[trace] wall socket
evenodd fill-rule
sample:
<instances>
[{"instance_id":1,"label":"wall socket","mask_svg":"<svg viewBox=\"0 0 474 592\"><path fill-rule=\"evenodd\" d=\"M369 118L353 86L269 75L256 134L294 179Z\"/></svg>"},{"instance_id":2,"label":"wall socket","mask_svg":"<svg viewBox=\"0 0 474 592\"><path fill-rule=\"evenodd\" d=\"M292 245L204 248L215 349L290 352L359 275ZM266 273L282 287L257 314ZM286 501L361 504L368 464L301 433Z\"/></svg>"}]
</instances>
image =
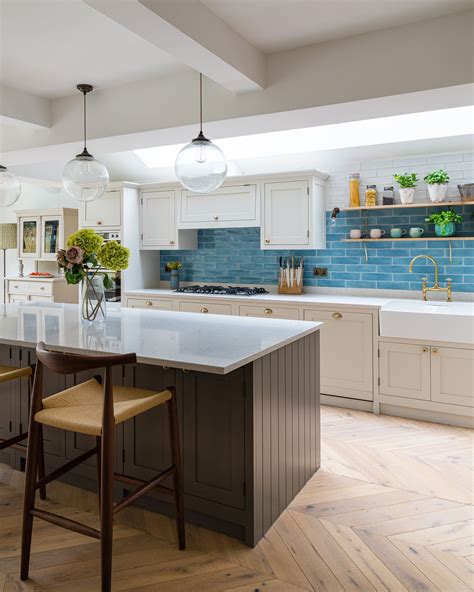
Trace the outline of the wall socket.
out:
<instances>
[{"instance_id":1,"label":"wall socket","mask_svg":"<svg viewBox=\"0 0 474 592\"><path fill-rule=\"evenodd\" d=\"M314 267L313 270L313 275L316 276L327 276L328 274L328 269L324 267Z\"/></svg>"}]
</instances>

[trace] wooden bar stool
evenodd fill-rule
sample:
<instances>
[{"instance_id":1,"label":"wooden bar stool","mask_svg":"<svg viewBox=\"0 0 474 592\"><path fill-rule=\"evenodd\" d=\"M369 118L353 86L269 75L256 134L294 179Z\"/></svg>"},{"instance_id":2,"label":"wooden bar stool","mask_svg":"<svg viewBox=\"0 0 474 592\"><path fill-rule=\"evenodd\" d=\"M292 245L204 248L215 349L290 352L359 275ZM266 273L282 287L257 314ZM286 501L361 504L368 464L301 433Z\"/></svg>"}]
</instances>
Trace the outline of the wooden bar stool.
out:
<instances>
[{"instance_id":1,"label":"wooden bar stool","mask_svg":"<svg viewBox=\"0 0 474 592\"><path fill-rule=\"evenodd\" d=\"M37 362L32 395L29 432L31 445L28 449L24 501L21 559L21 580L28 579L33 521L35 517L65 528L101 540L101 592L111 592L112 563L113 515L156 487L159 491L175 496L176 514L179 549L185 549L185 536L183 498L183 487L176 398L173 386L159 393L148 390L129 387L117 387L112 385L112 367L136 362L136 355L90 356L56 353L47 351L41 342L36 348ZM148 482L114 473L114 426L162 404L166 404L169 412L170 440L173 465ZM45 485L79 464L97 453L100 500L100 530L35 507L35 492L40 486ZM75 432L97 436L97 446L37 481L38 452L41 438L40 425L47 425ZM43 376L43 366L59 374L68 374L94 369L105 369L105 381L99 376L42 400L41 395ZM113 499L113 478L138 487L116 504ZM160 482L169 477L173 477L173 489L163 486Z\"/></svg>"},{"instance_id":2,"label":"wooden bar stool","mask_svg":"<svg viewBox=\"0 0 474 592\"><path fill-rule=\"evenodd\" d=\"M22 368L0 365L0 385L14 380L24 378L28 378L29 382L29 394L31 395L32 378L34 373L34 368L30 366ZM28 438L28 432L24 432L8 439L0 438L0 451L10 447L24 452L28 449L25 446L21 446L20 443ZM41 438L38 462L38 478L41 480L44 476L45 469L44 464L43 442ZM46 491L44 486L41 486L40 491L40 496L42 500L46 499Z\"/></svg>"}]
</instances>

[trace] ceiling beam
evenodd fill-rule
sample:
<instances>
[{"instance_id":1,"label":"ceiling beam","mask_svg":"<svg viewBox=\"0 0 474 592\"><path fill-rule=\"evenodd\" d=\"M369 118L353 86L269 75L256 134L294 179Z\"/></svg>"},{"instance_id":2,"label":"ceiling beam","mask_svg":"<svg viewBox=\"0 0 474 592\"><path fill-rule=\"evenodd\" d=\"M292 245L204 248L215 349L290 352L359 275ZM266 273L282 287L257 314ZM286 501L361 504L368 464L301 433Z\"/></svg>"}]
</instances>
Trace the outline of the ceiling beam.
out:
<instances>
[{"instance_id":1,"label":"ceiling beam","mask_svg":"<svg viewBox=\"0 0 474 592\"><path fill-rule=\"evenodd\" d=\"M187 3L184 10L182 3L165 0L127 0L119 2L115 0L82 0L87 4L176 58L176 59L203 74L232 92L242 92L260 90L265 87L265 55L241 37L209 9L198 1Z\"/></svg>"},{"instance_id":2,"label":"ceiling beam","mask_svg":"<svg viewBox=\"0 0 474 592\"><path fill-rule=\"evenodd\" d=\"M51 104L49 100L45 98L25 93L12 88L0 84L0 122L9 125L37 128L47 128L51 127Z\"/></svg>"}]
</instances>

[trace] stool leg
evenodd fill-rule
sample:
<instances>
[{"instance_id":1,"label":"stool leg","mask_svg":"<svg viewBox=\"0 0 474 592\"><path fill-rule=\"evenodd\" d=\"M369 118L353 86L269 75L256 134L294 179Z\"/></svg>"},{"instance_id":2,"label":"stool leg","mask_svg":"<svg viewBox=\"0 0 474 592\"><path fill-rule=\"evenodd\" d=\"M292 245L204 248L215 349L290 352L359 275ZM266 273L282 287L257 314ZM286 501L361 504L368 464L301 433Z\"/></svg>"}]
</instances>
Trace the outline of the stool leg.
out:
<instances>
[{"instance_id":1,"label":"stool leg","mask_svg":"<svg viewBox=\"0 0 474 592\"><path fill-rule=\"evenodd\" d=\"M114 430L112 429L109 434L105 434L101 439L101 490L100 503L101 541L101 579L102 583L101 592L111 592L112 572L113 525L113 482L114 460Z\"/></svg>"},{"instance_id":2,"label":"stool leg","mask_svg":"<svg viewBox=\"0 0 474 592\"><path fill-rule=\"evenodd\" d=\"M44 478L45 474L45 467L44 448L43 431L43 427L41 423L39 426L39 438L38 461L38 479L40 480ZM42 485L39 489L40 493L40 499L45 501L46 497L46 486Z\"/></svg>"},{"instance_id":3,"label":"stool leg","mask_svg":"<svg viewBox=\"0 0 474 592\"><path fill-rule=\"evenodd\" d=\"M40 441L40 426L34 420L30 420L29 441L27 452L27 456L24 497L23 514L22 539L21 550L21 566L20 577L23 582L28 578L30 558L33 518L30 512L34 508L36 487L36 478L38 470L38 457Z\"/></svg>"},{"instance_id":4,"label":"stool leg","mask_svg":"<svg viewBox=\"0 0 474 592\"><path fill-rule=\"evenodd\" d=\"M173 477L173 485L176 509L176 517L178 540L178 545L180 550L185 550L185 527L184 516L183 493L183 486L182 469L180 448L179 435L179 428L175 389L170 389L173 394L171 399L167 401L168 412L169 416L170 440L173 463L175 467L175 471Z\"/></svg>"}]
</instances>

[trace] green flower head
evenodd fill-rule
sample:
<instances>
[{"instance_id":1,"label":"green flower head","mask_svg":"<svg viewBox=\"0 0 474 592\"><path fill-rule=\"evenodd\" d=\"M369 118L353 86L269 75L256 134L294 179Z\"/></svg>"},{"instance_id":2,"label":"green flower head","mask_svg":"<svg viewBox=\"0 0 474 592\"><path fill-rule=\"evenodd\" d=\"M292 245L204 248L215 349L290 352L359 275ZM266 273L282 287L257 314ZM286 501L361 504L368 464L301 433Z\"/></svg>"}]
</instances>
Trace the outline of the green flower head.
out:
<instances>
[{"instance_id":1,"label":"green flower head","mask_svg":"<svg viewBox=\"0 0 474 592\"><path fill-rule=\"evenodd\" d=\"M70 247L75 246L83 249L85 256L96 255L100 248L103 242L103 238L97 234L93 229L85 228L75 232L68 237L67 246Z\"/></svg>"},{"instance_id":2,"label":"green flower head","mask_svg":"<svg viewBox=\"0 0 474 592\"><path fill-rule=\"evenodd\" d=\"M116 241L112 240L102 245L98 253L98 260L101 266L101 267L114 271L118 271L127 269L129 261L130 253L129 249L123 246Z\"/></svg>"}]
</instances>

